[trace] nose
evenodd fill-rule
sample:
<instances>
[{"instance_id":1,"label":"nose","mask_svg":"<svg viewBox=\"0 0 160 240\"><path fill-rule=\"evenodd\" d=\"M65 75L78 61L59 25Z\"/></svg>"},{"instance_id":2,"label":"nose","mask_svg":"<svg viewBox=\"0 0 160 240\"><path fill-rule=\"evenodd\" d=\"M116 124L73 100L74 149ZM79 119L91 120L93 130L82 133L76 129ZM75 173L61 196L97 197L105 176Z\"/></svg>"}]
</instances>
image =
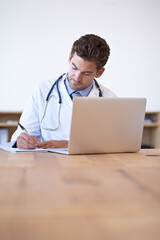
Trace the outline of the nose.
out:
<instances>
[{"instance_id":1,"label":"nose","mask_svg":"<svg viewBox=\"0 0 160 240\"><path fill-rule=\"evenodd\" d=\"M82 76L81 77L81 72L80 71L76 71L75 75L75 79L76 81L80 81Z\"/></svg>"}]
</instances>

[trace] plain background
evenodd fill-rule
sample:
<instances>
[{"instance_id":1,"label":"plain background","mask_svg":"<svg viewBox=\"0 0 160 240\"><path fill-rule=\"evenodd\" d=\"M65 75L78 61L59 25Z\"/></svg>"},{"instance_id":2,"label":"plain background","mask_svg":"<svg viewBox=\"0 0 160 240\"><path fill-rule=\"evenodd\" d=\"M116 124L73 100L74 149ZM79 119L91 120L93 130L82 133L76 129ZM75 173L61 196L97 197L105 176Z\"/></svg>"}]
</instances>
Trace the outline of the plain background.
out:
<instances>
[{"instance_id":1,"label":"plain background","mask_svg":"<svg viewBox=\"0 0 160 240\"><path fill-rule=\"evenodd\" d=\"M22 111L24 108L31 89L37 84L42 81L56 77L68 71L68 57L73 42L81 36L90 33L96 34L106 39L111 49L111 55L106 66L106 70L99 81L114 92L120 97L147 97L147 110L160 110L160 4L160 0L56 0L0 0L0 104L0 111L5 110Z\"/></svg>"}]
</instances>

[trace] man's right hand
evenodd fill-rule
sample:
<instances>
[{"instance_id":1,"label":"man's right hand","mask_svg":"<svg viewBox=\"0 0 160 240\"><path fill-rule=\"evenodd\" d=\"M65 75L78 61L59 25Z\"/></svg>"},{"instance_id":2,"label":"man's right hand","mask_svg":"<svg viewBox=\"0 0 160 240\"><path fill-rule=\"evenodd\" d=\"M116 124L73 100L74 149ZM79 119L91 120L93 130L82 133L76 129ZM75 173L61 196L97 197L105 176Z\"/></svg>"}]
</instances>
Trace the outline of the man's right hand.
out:
<instances>
[{"instance_id":1,"label":"man's right hand","mask_svg":"<svg viewBox=\"0 0 160 240\"><path fill-rule=\"evenodd\" d=\"M38 147L38 139L33 136L30 136L26 133L23 132L18 136L17 141L17 147L20 149L34 149Z\"/></svg>"}]
</instances>

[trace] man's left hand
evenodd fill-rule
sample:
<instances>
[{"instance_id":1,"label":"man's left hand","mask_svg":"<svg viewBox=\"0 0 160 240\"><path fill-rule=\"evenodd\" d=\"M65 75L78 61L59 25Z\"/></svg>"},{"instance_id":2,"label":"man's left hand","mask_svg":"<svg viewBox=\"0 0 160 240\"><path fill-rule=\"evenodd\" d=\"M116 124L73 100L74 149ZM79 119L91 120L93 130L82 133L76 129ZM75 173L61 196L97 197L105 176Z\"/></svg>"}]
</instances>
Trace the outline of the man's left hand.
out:
<instances>
[{"instance_id":1,"label":"man's left hand","mask_svg":"<svg viewBox=\"0 0 160 240\"><path fill-rule=\"evenodd\" d=\"M41 143L38 144L38 147L41 148L45 149L50 148L67 148L68 146L68 141L61 141L55 140L51 140L49 141L45 141Z\"/></svg>"}]
</instances>

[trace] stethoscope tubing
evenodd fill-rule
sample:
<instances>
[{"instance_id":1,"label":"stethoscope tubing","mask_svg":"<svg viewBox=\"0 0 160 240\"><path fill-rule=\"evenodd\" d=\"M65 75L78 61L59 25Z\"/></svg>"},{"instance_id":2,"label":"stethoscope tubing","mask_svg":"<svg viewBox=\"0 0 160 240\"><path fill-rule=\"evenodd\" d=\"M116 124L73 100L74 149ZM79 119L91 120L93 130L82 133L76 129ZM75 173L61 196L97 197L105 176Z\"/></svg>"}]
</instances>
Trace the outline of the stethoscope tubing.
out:
<instances>
[{"instance_id":1,"label":"stethoscope tubing","mask_svg":"<svg viewBox=\"0 0 160 240\"><path fill-rule=\"evenodd\" d=\"M64 74L60 76L54 83L50 89L47 95L45 102L44 112L40 122L41 128L43 128L45 130L53 131L57 130L60 124L60 110L62 102L61 93L60 95L59 86L59 82L62 78L63 80L64 75L67 75L65 74ZM57 125L54 129L52 128L46 128L42 126L42 122L46 114L47 107L49 100L50 97L53 90L56 85L56 87L57 91L59 100L58 102L59 106L58 115L58 121ZM102 97L102 92L98 83L94 78L94 80L95 84L99 91L99 97Z\"/></svg>"},{"instance_id":2,"label":"stethoscope tubing","mask_svg":"<svg viewBox=\"0 0 160 240\"><path fill-rule=\"evenodd\" d=\"M49 91L47 96L46 99L47 103L49 100L49 98L55 86L56 86L57 91L59 99L59 103L62 103L62 100L61 95L59 89L59 85L58 87L59 82L63 77L65 74L64 74L60 76L54 83ZM94 78L94 80L95 84L99 91L99 97L102 97L102 92L98 83Z\"/></svg>"}]
</instances>

